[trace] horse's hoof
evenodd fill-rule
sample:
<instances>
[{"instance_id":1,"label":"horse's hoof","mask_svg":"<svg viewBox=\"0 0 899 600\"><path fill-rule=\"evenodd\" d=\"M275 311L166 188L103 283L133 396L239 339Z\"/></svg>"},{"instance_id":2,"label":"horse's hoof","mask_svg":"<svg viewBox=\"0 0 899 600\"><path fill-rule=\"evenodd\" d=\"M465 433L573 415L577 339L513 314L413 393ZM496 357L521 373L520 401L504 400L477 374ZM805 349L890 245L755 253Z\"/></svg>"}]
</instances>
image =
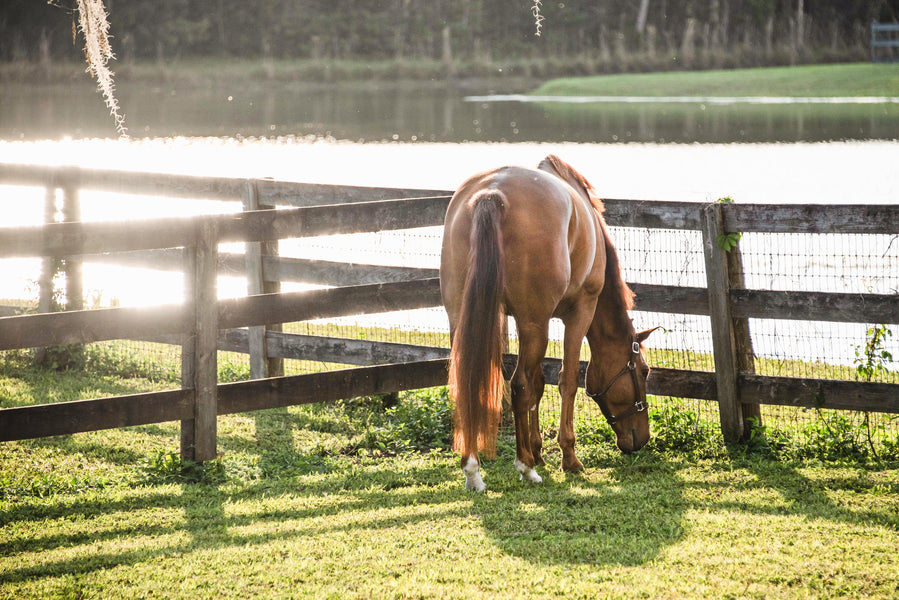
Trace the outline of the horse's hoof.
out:
<instances>
[{"instance_id":1,"label":"horse's hoof","mask_svg":"<svg viewBox=\"0 0 899 600\"><path fill-rule=\"evenodd\" d=\"M584 471L584 465L576 458L571 461L563 461L563 471L571 473L578 473Z\"/></svg>"},{"instance_id":2,"label":"horse's hoof","mask_svg":"<svg viewBox=\"0 0 899 600\"><path fill-rule=\"evenodd\" d=\"M542 477L538 474L532 468L529 472L520 474L520 481L528 481L534 483L542 483Z\"/></svg>"},{"instance_id":3,"label":"horse's hoof","mask_svg":"<svg viewBox=\"0 0 899 600\"><path fill-rule=\"evenodd\" d=\"M520 480L525 481L529 481L535 483L542 483L542 477L531 467L529 467L517 459L515 459L515 466L520 474Z\"/></svg>"},{"instance_id":4,"label":"horse's hoof","mask_svg":"<svg viewBox=\"0 0 899 600\"><path fill-rule=\"evenodd\" d=\"M465 485L466 489L478 492L484 492L486 487L480 474L479 462L476 454L472 454L467 459L463 461L462 471L466 479Z\"/></svg>"},{"instance_id":5,"label":"horse's hoof","mask_svg":"<svg viewBox=\"0 0 899 600\"><path fill-rule=\"evenodd\" d=\"M467 480L465 486L466 490L479 493L482 493L486 491L486 486L478 476L477 481L472 482Z\"/></svg>"}]
</instances>

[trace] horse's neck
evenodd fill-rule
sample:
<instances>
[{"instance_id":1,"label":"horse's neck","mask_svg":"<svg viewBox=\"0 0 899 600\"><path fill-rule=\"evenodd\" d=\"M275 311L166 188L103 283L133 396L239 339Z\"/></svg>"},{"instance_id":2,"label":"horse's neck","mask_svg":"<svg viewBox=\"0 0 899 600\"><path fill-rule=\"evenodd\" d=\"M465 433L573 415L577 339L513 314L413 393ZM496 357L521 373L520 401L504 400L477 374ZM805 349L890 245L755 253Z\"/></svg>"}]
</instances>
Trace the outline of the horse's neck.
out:
<instances>
[{"instance_id":1,"label":"horse's neck","mask_svg":"<svg viewBox=\"0 0 899 600\"><path fill-rule=\"evenodd\" d=\"M600 218L606 253L606 263L605 282L598 299L593 321L588 331L588 343L593 344L600 344L605 340L629 341L633 337L634 331L628 312L633 306L633 293L624 281L620 268L617 252L609 240L607 228Z\"/></svg>"},{"instance_id":2,"label":"horse's neck","mask_svg":"<svg viewBox=\"0 0 899 600\"><path fill-rule=\"evenodd\" d=\"M634 336L633 325L619 294L600 294L593 320L587 332L587 340L592 349L600 346L611 341L618 342L630 342ZM607 279L606 286L610 283Z\"/></svg>"}]
</instances>

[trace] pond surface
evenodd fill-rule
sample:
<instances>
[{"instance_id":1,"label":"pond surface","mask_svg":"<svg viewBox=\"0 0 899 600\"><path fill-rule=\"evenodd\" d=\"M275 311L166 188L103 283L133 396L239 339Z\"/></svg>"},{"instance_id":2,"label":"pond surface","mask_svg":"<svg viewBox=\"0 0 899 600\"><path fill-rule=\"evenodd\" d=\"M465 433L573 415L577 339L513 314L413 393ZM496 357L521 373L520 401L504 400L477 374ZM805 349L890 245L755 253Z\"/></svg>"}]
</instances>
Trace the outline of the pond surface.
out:
<instances>
[{"instance_id":1,"label":"pond surface","mask_svg":"<svg viewBox=\"0 0 899 600\"><path fill-rule=\"evenodd\" d=\"M522 102L512 98L535 87L536 81L498 80L494 81L411 83L379 82L325 85L247 82L203 88L124 82L116 90L130 135L137 137L201 136L320 136L352 141L507 142L576 142L741 143L899 139L899 102L881 102L858 104L724 104L706 101L672 102ZM0 90L0 140L27 140L115 136L115 132L99 94L89 81L75 85L5 85Z\"/></svg>"}]
</instances>

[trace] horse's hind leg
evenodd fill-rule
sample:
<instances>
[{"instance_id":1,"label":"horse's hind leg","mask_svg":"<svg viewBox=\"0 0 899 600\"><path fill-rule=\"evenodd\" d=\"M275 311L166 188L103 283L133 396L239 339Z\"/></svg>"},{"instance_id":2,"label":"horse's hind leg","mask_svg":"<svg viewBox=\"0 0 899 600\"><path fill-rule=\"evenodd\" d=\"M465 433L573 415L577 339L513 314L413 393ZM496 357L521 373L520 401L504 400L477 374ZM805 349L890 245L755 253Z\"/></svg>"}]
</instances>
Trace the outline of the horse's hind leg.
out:
<instances>
[{"instance_id":1,"label":"horse's hind leg","mask_svg":"<svg viewBox=\"0 0 899 600\"><path fill-rule=\"evenodd\" d=\"M548 323L536 326L523 326L519 323L518 327L519 339L519 357L518 364L512 378L512 405L514 414L516 441L516 454L515 465L523 479L538 483L543 479L534 471L542 444L542 439L537 447L537 457L534 452L534 431L539 439L539 424L538 405L545 381L541 364L548 342Z\"/></svg>"},{"instance_id":2,"label":"horse's hind leg","mask_svg":"<svg viewBox=\"0 0 899 600\"><path fill-rule=\"evenodd\" d=\"M461 466L465 479L465 486L467 490L482 492L486 491L486 486L483 481L480 471L480 463L475 443L475 449L469 449L469 453L462 452ZM457 321L452 315L458 312L448 310L450 329L450 338L451 344L455 334Z\"/></svg>"},{"instance_id":3,"label":"horse's hind leg","mask_svg":"<svg viewBox=\"0 0 899 600\"><path fill-rule=\"evenodd\" d=\"M476 453L462 458L462 469L466 479L465 486L467 490L482 492L486 490L486 486L481 478L479 467L479 459Z\"/></svg>"}]
</instances>

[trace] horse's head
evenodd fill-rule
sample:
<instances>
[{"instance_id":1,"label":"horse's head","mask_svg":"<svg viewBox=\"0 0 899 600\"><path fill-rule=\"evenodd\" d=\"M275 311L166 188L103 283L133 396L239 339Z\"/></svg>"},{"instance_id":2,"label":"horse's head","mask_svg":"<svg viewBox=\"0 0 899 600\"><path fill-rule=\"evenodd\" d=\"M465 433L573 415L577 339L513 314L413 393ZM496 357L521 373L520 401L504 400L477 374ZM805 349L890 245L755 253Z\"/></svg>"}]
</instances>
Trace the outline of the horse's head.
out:
<instances>
[{"instance_id":1,"label":"horse's head","mask_svg":"<svg viewBox=\"0 0 899 600\"><path fill-rule=\"evenodd\" d=\"M588 366L586 383L587 393L598 405L615 433L618 448L625 453L637 451L649 441L650 435L646 394L646 380L650 369L642 354L642 343L654 329L650 329L635 334L629 339L617 341L605 340L598 355L593 355Z\"/></svg>"}]
</instances>

